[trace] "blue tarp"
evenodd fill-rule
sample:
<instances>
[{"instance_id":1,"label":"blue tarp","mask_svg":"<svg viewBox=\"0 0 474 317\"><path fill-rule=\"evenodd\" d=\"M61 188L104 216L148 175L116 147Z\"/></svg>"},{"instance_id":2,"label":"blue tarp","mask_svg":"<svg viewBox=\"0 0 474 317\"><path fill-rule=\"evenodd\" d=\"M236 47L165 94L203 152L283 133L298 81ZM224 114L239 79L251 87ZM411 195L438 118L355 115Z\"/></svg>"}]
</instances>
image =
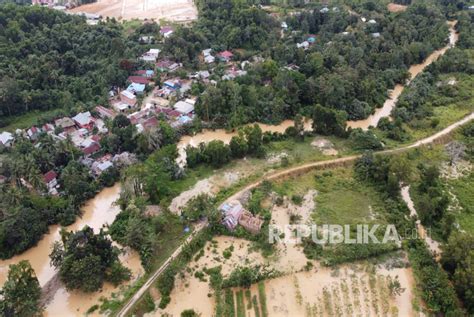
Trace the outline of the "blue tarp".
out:
<instances>
[{"instance_id":1,"label":"blue tarp","mask_svg":"<svg viewBox=\"0 0 474 317\"><path fill-rule=\"evenodd\" d=\"M128 90L132 92L139 93L143 93L145 89L145 85L143 84L133 83L129 85L127 89Z\"/></svg>"}]
</instances>

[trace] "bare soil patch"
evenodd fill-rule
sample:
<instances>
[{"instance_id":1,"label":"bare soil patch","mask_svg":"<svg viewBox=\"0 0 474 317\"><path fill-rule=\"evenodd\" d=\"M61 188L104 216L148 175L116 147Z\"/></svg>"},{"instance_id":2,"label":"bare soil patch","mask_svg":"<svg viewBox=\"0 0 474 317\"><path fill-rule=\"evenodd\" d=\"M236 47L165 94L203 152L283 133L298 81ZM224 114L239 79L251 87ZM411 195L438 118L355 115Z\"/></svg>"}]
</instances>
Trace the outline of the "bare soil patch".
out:
<instances>
[{"instance_id":1,"label":"bare soil patch","mask_svg":"<svg viewBox=\"0 0 474 317\"><path fill-rule=\"evenodd\" d=\"M391 12L402 12L406 10L407 8L407 6L406 5L402 5L393 3L389 3L387 6L387 9Z\"/></svg>"},{"instance_id":2,"label":"bare soil patch","mask_svg":"<svg viewBox=\"0 0 474 317\"><path fill-rule=\"evenodd\" d=\"M88 4L77 7L69 11L76 13L81 12L101 15L103 17L113 17L126 20L135 19L154 19L158 20L163 19L178 22L185 22L195 20L197 17L197 10L192 0L100 0L97 2Z\"/></svg>"}]
</instances>

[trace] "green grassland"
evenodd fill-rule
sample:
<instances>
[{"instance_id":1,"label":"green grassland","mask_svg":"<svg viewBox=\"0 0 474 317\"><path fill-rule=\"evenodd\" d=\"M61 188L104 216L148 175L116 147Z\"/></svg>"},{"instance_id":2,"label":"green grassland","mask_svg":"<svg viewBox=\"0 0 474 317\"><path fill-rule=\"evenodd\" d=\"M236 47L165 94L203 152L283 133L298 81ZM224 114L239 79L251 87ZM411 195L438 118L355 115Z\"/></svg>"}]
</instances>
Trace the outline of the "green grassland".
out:
<instances>
[{"instance_id":1,"label":"green grassland","mask_svg":"<svg viewBox=\"0 0 474 317\"><path fill-rule=\"evenodd\" d=\"M474 172L472 172L468 175L454 180L448 181L453 194L457 197L462 208L461 213L457 214L456 217L461 229L474 235Z\"/></svg>"},{"instance_id":2,"label":"green grassland","mask_svg":"<svg viewBox=\"0 0 474 317\"><path fill-rule=\"evenodd\" d=\"M298 177L282 182L276 184L275 191L281 195L286 195L290 197L294 195L302 195L310 189L314 189L318 191L316 198L316 211L312 214L313 220L317 223L344 224L369 223L375 221L384 223L384 213L386 212L383 206L383 202L375 189L367 184L361 182L355 178L352 168L342 168L326 171L314 171Z\"/></svg>"}]
</instances>

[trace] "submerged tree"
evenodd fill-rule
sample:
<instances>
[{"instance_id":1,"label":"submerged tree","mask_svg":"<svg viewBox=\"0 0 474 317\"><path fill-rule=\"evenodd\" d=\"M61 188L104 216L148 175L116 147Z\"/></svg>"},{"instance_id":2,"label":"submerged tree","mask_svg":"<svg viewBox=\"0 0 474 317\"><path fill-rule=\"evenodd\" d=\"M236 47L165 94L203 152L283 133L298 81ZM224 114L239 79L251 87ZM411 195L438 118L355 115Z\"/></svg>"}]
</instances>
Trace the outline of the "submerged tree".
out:
<instances>
[{"instance_id":1,"label":"submerged tree","mask_svg":"<svg viewBox=\"0 0 474 317\"><path fill-rule=\"evenodd\" d=\"M94 234L93 229L87 226L81 230L76 232L71 232L61 231L62 242L56 242L53 246L53 250L50 256L52 264L59 270L60 277L67 289L77 289L86 292L94 292L101 288L104 281L109 281L117 284L130 278L130 271L121 265L118 259L118 249L112 246L112 242L101 229L100 234Z\"/></svg>"},{"instance_id":2,"label":"submerged tree","mask_svg":"<svg viewBox=\"0 0 474 317\"><path fill-rule=\"evenodd\" d=\"M40 316L41 314L40 302L41 290L38 280L33 269L28 261L24 260L16 264L14 264L9 267L8 278L1 292L3 297L3 298L0 302L0 309L3 316L17 316L21 317Z\"/></svg>"}]
</instances>

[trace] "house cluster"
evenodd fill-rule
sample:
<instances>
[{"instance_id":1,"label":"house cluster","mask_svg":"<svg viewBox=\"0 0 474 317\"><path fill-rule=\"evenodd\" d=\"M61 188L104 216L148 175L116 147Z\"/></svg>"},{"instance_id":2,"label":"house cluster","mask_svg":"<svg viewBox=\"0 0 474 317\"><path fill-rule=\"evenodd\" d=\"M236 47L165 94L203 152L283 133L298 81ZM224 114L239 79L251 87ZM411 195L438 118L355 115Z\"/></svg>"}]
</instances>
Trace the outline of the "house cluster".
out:
<instances>
[{"instance_id":1,"label":"house cluster","mask_svg":"<svg viewBox=\"0 0 474 317\"><path fill-rule=\"evenodd\" d=\"M312 34L308 34L304 42L298 43L296 44L297 48L302 48L305 50L307 50L310 46L316 42L316 35Z\"/></svg>"},{"instance_id":2,"label":"house cluster","mask_svg":"<svg viewBox=\"0 0 474 317\"><path fill-rule=\"evenodd\" d=\"M181 79L176 77L171 77L163 82L162 88L156 90L154 94L156 97L160 97L165 99L169 99L171 97L177 97L184 94L191 89L191 82L186 80Z\"/></svg>"},{"instance_id":3,"label":"house cluster","mask_svg":"<svg viewBox=\"0 0 474 317\"><path fill-rule=\"evenodd\" d=\"M15 133L5 132L0 133L0 146L11 147L17 137L21 137L28 138L32 143L37 143L40 134L45 133L50 135L54 140L59 141L69 139L75 147L81 151L82 155L80 161L90 168L90 171L93 176L98 177L103 172L114 165L114 159L110 154L101 157L100 138L109 132L104 121L105 118L111 118L115 117L116 113L110 109L98 105L94 111L99 115L95 116L89 111L79 113L71 117L62 117L41 126L33 126L25 130L17 129ZM54 195L59 195L58 172L53 169L43 175L43 180L49 194ZM21 180L27 188L33 188L25 180ZM119 162L123 154L115 159Z\"/></svg>"},{"instance_id":4,"label":"house cluster","mask_svg":"<svg viewBox=\"0 0 474 317\"><path fill-rule=\"evenodd\" d=\"M243 207L239 201L230 201L232 202L222 204L219 208L222 214L222 223L229 231L234 231L237 226L241 225L244 229L253 234L258 234L260 231L263 224L263 220L255 216Z\"/></svg>"}]
</instances>

